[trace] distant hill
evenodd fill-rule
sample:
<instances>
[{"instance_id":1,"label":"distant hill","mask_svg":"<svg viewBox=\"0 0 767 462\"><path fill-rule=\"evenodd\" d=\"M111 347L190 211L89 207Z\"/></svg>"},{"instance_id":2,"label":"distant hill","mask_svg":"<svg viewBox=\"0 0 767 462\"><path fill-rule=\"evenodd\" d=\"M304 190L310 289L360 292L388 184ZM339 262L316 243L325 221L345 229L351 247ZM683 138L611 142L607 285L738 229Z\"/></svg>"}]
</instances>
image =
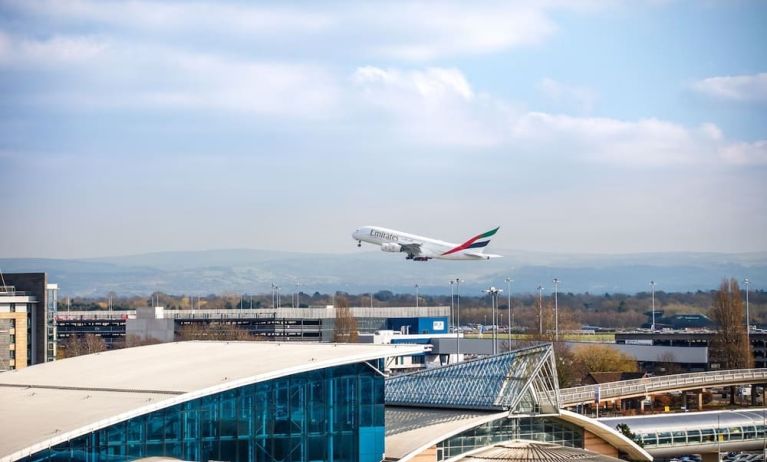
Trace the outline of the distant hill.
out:
<instances>
[{"instance_id":1,"label":"distant hill","mask_svg":"<svg viewBox=\"0 0 767 462\"><path fill-rule=\"evenodd\" d=\"M63 295L102 295L112 290L122 295L146 294L157 290L173 294L248 293L267 293L272 282L283 287L284 294L294 290L298 280L304 292L328 292L337 290L358 293L388 289L395 292L412 292L418 283L422 293L450 293L449 280L459 277L466 282L460 287L463 293L476 293L492 284L506 288L505 277L513 277L513 293L532 293L540 283L550 292L552 278L559 277L561 292L634 293L649 290L649 280L656 280L656 290L682 292L715 289L723 277L751 278L754 288L767 289L767 252L735 254L705 253L657 253L610 255L541 253L510 250L493 250L507 257L488 261L440 261L418 262L407 261L402 257L375 251L362 251L345 254L317 254L241 249L169 252L91 259L48 259L28 258L0 259L0 269L7 272L46 271L51 281L59 283Z\"/></svg>"}]
</instances>

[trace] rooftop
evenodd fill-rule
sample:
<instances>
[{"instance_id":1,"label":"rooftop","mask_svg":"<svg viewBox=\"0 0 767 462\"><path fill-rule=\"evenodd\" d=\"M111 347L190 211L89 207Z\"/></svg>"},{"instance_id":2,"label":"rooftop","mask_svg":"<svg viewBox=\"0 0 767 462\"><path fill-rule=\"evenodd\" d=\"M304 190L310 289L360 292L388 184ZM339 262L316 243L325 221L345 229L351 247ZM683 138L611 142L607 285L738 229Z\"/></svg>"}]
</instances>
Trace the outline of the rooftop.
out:
<instances>
[{"instance_id":1,"label":"rooftop","mask_svg":"<svg viewBox=\"0 0 767 462\"><path fill-rule=\"evenodd\" d=\"M11 460L48 446L129 418L192 399L249 384L321 368L421 352L423 347L415 345L327 344L289 342L213 342L192 341L163 344L117 350L56 361L0 374L0 427L4 436L0 440L0 461Z\"/></svg>"}]
</instances>

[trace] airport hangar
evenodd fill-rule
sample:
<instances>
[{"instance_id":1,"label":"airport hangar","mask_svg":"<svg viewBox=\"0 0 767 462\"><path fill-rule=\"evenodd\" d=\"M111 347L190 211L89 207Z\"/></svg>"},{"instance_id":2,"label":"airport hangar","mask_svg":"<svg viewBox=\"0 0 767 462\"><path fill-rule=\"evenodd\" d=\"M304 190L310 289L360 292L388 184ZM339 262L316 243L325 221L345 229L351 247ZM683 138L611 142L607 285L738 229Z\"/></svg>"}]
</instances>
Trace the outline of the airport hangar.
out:
<instances>
[{"instance_id":1,"label":"airport hangar","mask_svg":"<svg viewBox=\"0 0 767 462\"><path fill-rule=\"evenodd\" d=\"M551 344L545 344L472 361L444 366L385 380L381 372L385 357L414 354L424 350L422 345L323 344L290 342L211 342L193 341L153 345L86 355L0 374L0 462L69 460L90 461L124 461L155 456L191 460L270 461L376 461L385 460L453 461L509 440L531 440L596 452L604 461L623 454L634 460L652 460L646 452L615 430L596 421L561 409Z\"/></svg>"}]
</instances>

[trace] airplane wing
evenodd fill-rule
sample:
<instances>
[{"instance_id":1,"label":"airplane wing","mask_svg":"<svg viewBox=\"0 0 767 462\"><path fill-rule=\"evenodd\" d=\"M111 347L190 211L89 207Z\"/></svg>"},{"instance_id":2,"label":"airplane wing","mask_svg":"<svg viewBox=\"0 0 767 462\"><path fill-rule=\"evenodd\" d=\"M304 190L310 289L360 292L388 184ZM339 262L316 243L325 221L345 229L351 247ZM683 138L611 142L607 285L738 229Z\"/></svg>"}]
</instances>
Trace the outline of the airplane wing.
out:
<instances>
[{"instance_id":1,"label":"airplane wing","mask_svg":"<svg viewBox=\"0 0 767 462\"><path fill-rule=\"evenodd\" d=\"M464 254L473 257L480 259L502 258L502 255L491 254L487 254L479 252L464 252Z\"/></svg>"}]
</instances>

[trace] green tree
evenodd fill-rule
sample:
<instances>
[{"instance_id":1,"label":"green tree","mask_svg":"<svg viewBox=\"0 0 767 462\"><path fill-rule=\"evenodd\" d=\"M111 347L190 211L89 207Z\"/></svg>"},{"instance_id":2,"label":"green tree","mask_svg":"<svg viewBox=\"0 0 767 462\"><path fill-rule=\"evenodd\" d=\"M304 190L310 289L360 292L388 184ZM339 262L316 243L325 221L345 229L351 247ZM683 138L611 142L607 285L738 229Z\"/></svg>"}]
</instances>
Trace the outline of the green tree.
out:
<instances>
[{"instance_id":1,"label":"green tree","mask_svg":"<svg viewBox=\"0 0 767 462\"><path fill-rule=\"evenodd\" d=\"M616 426L616 429L620 432L625 436L636 443L639 447L644 447L644 444L639 436L632 432L627 424L621 423Z\"/></svg>"}]
</instances>

